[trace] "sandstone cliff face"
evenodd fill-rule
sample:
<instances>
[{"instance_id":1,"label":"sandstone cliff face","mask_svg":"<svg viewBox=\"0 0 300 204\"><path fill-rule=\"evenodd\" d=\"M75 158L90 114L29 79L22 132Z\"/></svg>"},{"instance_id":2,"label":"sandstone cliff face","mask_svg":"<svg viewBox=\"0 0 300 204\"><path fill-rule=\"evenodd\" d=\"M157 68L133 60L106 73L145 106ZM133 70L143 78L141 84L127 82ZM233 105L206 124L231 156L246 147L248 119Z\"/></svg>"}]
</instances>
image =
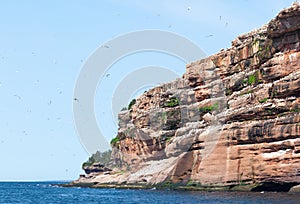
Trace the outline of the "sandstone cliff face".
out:
<instances>
[{"instance_id":1,"label":"sandstone cliff face","mask_svg":"<svg viewBox=\"0 0 300 204\"><path fill-rule=\"evenodd\" d=\"M121 112L118 116L120 120L118 138L114 144L112 157L120 170L106 174L98 174L91 179L80 178L78 182L117 183L134 183L157 184L164 182L177 183L184 185L189 185L193 184L217 186L230 186L244 184L267 183L286 183L295 185L300 183L300 6L298 2L291 7L282 11L266 25L259 29L237 37L232 43L232 47L209 57L187 65L186 72L183 77L172 82L154 88L140 96L130 110Z\"/></svg>"}]
</instances>

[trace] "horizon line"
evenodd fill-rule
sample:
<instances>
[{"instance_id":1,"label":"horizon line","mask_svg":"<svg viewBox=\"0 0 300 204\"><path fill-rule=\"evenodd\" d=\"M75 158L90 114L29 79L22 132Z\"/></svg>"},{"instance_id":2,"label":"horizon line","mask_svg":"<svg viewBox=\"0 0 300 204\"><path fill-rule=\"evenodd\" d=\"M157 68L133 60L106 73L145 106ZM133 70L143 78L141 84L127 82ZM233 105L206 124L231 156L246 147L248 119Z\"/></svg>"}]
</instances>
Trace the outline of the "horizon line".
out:
<instances>
[{"instance_id":1,"label":"horizon line","mask_svg":"<svg viewBox=\"0 0 300 204\"><path fill-rule=\"evenodd\" d=\"M3 183L8 182L6 183L13 182L25 182L23 183L29 182L27 183L32 182L70 182L74 180L0 180L0 183Z\"/></svg>"}]
</instances>

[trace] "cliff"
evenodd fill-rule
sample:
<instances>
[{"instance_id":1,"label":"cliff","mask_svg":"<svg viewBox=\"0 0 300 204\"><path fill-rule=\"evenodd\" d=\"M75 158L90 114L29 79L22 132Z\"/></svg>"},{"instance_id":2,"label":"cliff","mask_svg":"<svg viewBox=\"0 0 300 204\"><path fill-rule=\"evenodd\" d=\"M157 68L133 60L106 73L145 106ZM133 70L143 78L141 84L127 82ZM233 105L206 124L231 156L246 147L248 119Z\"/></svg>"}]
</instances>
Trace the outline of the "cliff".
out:
<instances>
[{"instance_id":1,"label":"cliff","mask_svg":"<svg viewBox=\"0 0 300 204\"><path fill-rule=\"evenodd\" d=\"M120 112L119 117L120 122L118 134L112 143L113 150L112 155L114 169L109 171L90 172L73 183L73 185L88 183L95 187L120 186L143 186L170 187L186 189L196 189L211 188L215 189L270 190L286 191L300 183L300 48L300 3L294 3L290 8L283 10L272 20L261 28L239 36L232 43L232 47L206 58L187 65L185 74L180 78L174 81L151 89L136 99L136 103L128 110Z\"/></svg>"}]
</instances>

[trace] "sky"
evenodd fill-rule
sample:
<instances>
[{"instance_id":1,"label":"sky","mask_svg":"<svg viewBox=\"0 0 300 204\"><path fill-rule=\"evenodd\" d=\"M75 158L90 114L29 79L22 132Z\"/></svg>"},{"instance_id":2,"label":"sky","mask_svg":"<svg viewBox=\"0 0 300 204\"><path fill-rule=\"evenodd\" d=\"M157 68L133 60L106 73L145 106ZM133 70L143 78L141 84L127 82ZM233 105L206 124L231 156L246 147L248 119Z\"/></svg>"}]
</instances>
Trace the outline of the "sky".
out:
<instances>
[{"instance_id":1,"label":"sky","mask_svg":"<svg viewBox=\"0 0 300 204\"><path fill-rule=\"evenodd\" d=\"M73 109L73 97L76 81L84 64L96 49L106 42L126 33L150 29L169 31L185 37L196 44L208 55L214 54L220 50L231 46L231 41L239 35L260 27L274 17L282 9L291 5L293 0L229 0L225 1L217 0L202 1L182 0L155 0L149 1L127 0L109 0L98 1L94 0L86 1L72 0L35 1L31 0L23 1L12 0L0 2L0 71L0 160L1 164L0 173L0 181L63 180L74 180L82 173L81 165L89 156L77 133L74 122ZM99 83L95 98L95 111L99 125L108 141L115 136L117 131L116 120L111 113L111 103L114 90L123 77L139 67L154 65L170 67L180 76L185 72L185 63L167 54L145 52L129 56L115 63L109 70L109 78Z\"/></svg>"}]
</instances>

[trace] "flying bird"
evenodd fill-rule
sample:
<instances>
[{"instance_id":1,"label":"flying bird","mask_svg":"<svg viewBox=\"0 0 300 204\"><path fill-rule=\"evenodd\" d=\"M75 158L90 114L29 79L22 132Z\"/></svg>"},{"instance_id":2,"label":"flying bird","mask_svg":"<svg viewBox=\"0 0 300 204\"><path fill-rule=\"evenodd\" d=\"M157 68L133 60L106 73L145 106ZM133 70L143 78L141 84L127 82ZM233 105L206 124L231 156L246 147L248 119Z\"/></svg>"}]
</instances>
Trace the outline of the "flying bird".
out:
<instances>
[{"instance_id":1,"label":"flying bird","mask_svg":"<svg viewBox=\"0 0 300 204\"><path fill-rule=\"evenodd\" d=\"M18 98L20 101L21 99L21 97L19 95L15 94L14 96Z\"/></svg>"}]
</instances>

